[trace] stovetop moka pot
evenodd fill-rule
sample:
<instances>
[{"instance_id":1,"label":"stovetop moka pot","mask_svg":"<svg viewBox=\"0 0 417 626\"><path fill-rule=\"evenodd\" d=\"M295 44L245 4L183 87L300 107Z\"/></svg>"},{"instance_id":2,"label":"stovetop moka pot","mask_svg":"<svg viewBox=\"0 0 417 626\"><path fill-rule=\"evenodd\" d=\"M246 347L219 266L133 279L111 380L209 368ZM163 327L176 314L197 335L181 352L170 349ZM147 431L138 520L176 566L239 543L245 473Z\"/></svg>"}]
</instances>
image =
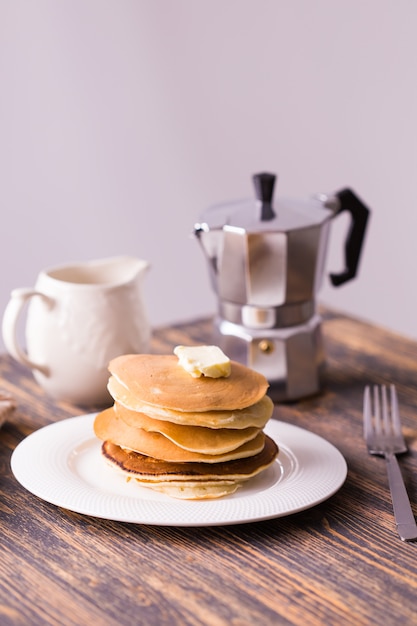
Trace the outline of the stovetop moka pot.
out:
<instances>
[{"instance_id":1,"label":"stovetop moka pot","mask_svg":"<svg viewBox=\"0 0 417 626\"><path fill-rule=\"evenodd\" d=\"M294 400L316 393L321 389L324 360L320 316L317 312L316 297L323 279L331 218L346 210L352 215L345 243L345 269L340 274L329 274L333 286L340 286L356 276L369 215L369 210L351 189L344 189L332 195L318 195L311 199L298 200L287 198L273 199L275 174L261 173L254 176L255 198L211 207L204 212L194 230L208 261L212 285L218 297L218 314L215 324L215 340L230 358L241 362L264 374L270 382L270 396L277 401Z\"/></svg>"}]
</instances>

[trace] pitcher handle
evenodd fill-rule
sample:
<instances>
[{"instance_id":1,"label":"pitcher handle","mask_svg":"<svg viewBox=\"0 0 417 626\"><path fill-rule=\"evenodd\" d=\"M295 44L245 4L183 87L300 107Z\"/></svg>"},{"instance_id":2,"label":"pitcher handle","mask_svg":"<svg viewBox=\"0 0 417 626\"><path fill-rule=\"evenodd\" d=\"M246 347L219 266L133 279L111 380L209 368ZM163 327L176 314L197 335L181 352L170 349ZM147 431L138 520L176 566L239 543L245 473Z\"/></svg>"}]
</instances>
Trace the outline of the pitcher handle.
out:
<instances>
[{"instance_id":1,"label":"pitcher handle","mask_svg":"<svg viewBox=\"0 0 417 626\"><path fill-rule=\"evenodd\" d=\"M47 367L36 363L31 360L23 349L19 345L17 337L17 326L18 320L23 308L29 299L35 296L38 296L45 300L48 306L52 306L53 300L37 290L26 288L19 288L13 290L9 301L4 312L2 324L2 333L5 346L10 355L19 363L28 367L39 371L48 376L49 371Z\"/></svg>"},{"instance_id":2,"label":"pitcher handle","mask_svg":"<svg viewBox=\"0 0 417 626\"><path fill-rule=\"evenodd\" d=\"M330 278L333 286L339 286L352 279L355 278L357 271L362 249L370 211L356 195L351 189L347 188L336 193L336 196L339 200L339 206L335 214L336 215L346 210L351 213L351 225L345 243L345 269L340 273L331 273Z\"/></svg>"}]
</instances>

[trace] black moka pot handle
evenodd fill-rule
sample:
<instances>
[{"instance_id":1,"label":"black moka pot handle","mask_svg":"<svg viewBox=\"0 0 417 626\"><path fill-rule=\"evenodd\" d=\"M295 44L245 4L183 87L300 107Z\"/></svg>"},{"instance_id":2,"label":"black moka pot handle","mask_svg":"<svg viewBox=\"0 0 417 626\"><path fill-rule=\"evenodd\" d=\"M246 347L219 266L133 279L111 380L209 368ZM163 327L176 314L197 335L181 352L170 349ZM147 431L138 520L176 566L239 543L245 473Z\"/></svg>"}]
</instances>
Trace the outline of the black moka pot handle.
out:
<instances>
[{"instance_id":1,"label":"black moka pot handle","mask_svg":"<svg viewBox=\"0 0 417 626\"><path fill-rule=\"evenodd\" d=\"M334 215L337 215L344 211L351 212L351 225L345 243L345 269L340 273L330 273L330 279L333 286L339 286L352 279L356 276L364 241L365 234L370 213L370 211L356 195L351 189L347 188L340 191L335 194L339 200L340 206Z\"/></svg>"}]
</instances>

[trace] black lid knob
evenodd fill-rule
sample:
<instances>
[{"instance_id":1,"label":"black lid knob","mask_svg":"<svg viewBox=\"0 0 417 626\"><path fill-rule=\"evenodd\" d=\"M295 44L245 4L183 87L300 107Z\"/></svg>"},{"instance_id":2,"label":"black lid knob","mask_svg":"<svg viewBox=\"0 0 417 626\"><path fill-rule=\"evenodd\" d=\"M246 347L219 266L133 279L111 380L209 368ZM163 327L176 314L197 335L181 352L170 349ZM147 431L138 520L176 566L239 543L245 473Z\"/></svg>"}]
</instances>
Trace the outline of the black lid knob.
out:
<instances>
[{"instance_id":1,"label":"black lid knob","mask_svg":"<svg viewBox=\"0 0 417 626\"><path fill-rule=\"evenodd\" d=\"M260 219L263 221L271 220L276 216L272 206L273 196L276 178L275 174L267 173L254 174L253 179L255 190L257 200L261 202L261 214Z\"/></svg>"}]
</instances>

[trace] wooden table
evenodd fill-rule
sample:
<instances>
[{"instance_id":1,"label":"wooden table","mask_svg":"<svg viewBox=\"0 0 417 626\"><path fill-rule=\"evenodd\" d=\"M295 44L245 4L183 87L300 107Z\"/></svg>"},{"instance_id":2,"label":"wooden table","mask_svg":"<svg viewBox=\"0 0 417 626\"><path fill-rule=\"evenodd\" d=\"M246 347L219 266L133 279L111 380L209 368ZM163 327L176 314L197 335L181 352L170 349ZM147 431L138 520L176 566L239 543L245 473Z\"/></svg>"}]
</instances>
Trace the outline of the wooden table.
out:
<instances>
[{"instance_id":1,"label":"wooden table","mask_svg":"<svg viewBox=\"0 0 417 626\"><path fill-rule=\"evenodd\" d=\"M17 409L0 431L0 555L0 624L34 626L38 624L64 625L199 625L228 626L292 624L308 625L417 624L417 543L403 543L397 538L383 459L368 456L362 438L362 398L365 383L396 383L403 424L411 451L400 460L415 514L417 510L417 344L365 323L328 312L323 325L327 354L326 385L322 395L292 404L275 407L275 418L304 428L320 435L340 449L349 467L347 481L333 497L309 510L268 521L220 527L157 527L116 522L80 515L44 502L22 488L11 473L10 460L13 449L29 433L49 423L86 412L78 407L55 402L44 395L28 372L6 356L0 357L0 387L12 393L18 402ZM153 351L170 353L176 344L210 342L210 322L205 320L155 331Z\"/></svg>"}]
</instances>

